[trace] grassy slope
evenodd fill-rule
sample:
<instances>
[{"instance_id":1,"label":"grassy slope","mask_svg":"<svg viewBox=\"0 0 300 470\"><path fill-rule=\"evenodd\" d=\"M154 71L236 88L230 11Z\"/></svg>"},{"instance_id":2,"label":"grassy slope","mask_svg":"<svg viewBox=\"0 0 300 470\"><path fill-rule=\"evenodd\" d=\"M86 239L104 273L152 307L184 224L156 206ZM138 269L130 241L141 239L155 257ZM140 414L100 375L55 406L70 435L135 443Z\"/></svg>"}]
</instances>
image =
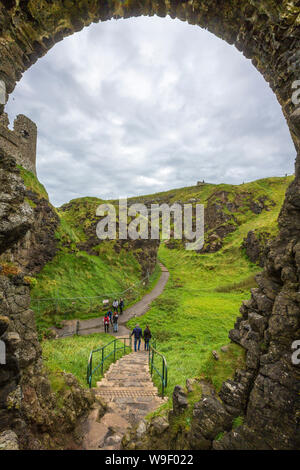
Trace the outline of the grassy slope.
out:
<instances>
[{"instance_id":1,"label":"grassy slope","mask_svg":"<svg viewBox=\"0 0 300 470\"><path fill-rule=\"evenodd\" d=\"M243 351L237 346L231 346L228 354L220 353L220 347L228 342L228 331L232 328L240 307L242 300L249 298L249 289L256 285L254 277L261 269L249 261L240 248L243 239L250 230L266 230L273 234L277 231L277 219L287 185L292 180L288 178L271 178L235 187L230 187L230 191L252 190L261 195L266 193L277 205L258 215L251 213L245 215L245 222L233 233L226 238L223 249L216 253L200 255L182 250L169 250L162 244L159 253L160 259L168 268L171 274L169 282L163 294L152 304L152 308L141 320L142 327L148 322L157 340L158 349L166 356L169 368L169 380L168 393L172 392L174 385L179 384L184 385L186 378L194 376L204 376L213 382L216 387L220 388L222 381L231 376L236 366L243 364ZM187 200L202 193L195 187L176 191L175 195L171 192L172 200ZM218 365L211 355L213 348L219 351L221 359ZM202 189L206 198L211 189L208 185ZM219 185L218 189L229 189L229 185ZM134 320L128 323L131 328L134 324Z\"/></svg>"},{"instance_id":2,"label":"grassy slope","mask_svg":"<svg viewBox=\"0 0 300 470\"><path fill-rule=\"evenodd\" d=\"M77 318L83 319L98 316L102 306L103 299L123 296L127 306L141 298L158 279L160 271L158 267L150 277L150 284L141 282L141 267L133 253L123 250L116 254L114 248L114 241L103 241L96 249L98 256L90 255L78 248L78 244L85 242L86 238L82 227L87 227L96 213L96 209L102 201L96 198L82 198L74 201L74 208L68 211L56 210L61 220L56 235L59 248L58 252L52 261L48 263L37 276L31 293L32 301L32 307L36 314L37 325L41 335L47 335L48 328L53 325L59 326L62 319ZM47 194L33 174L21 168L23 178L27 188L48 199Z\"/></svg>"},{"instance_id":3,"label":"grassy slope","mask_svg":"<svg viewBox=\"0 0 300 470\"><path fill-rule=\"evenodd\" d=\"M88 228L96 213L96 209L103 201L97 198L87 197L72 201L72 207L67 211L59 210L52 207L57 213L60 219L60 224L56 233L59 249L57 254L53 260L47 264L32 284L31 296L32 300L32 307L36 314L37 326L41 337L47 334L49 327L53 325L59 326L62 319L66 318L88 318L98 316L104 298L121 296L123 291L128 290L123 296L127 306L143 296L155 283L159 277L160 271L158 267L150 277L150 284L141 283L141 267L132 253L122 250L116 255L113 241L102 242L97 249L98 256L92 256L81 250L77 246L87 240L83 228ZM18 166L26 188L34 193L40 198L44 198L49 201L48 195L44 187L34 174ZM31 200L26 199L29 204L35 206ZM53 299L46 301L37 301L37 299ZM98 299L88 299L85 297L99 297ZM57 301L56 298L71 299Z\"/></svg>"},{"instance_id":4,"label":"grassy slope","mask_svg":"<svg viewBox=\"0 0 300 470\"><path fill-rule=\"evenodd\" d=\"M77 378L82 386L87 387L86 377L87 363L91 350L101 347L111 342L114 338L112 335L102 333L104 334L94 334L86 336L80 336L54 340L45 340L42 344L44 362L50 372L54 373L58 371L62 371L74 374ZM92 385L95 386L95 382L101 378L100 369L95 376ZM111 356L105 363L104 373L111 363L113 357ZM104 353L107 355L113 351L113 344L108 346ZM124 353L122 348L122 351L117 351L116 357L121 357ZM93 359L94 367L98 364L94 362L97 360L97 352ZM117 344L117 348L122 346L121 342Z\"/></svg>"},{"instance_id":5,"label":"grassy slope","mask_svg":"<svg viewBox=\"0 0 300 470\"><path fill-rule=\"evenodd\" d=\"M276 222L287 185L291 182L292 177L286 178L270 178L238 186L224 185L210 185L180 189L133 199L131 201L153 200L159 198L160 202L188 202L191 198L206 204L207 200L215 191L228 190L230 199L240 192L248 191L255 194L256 198L266 195L276 203L276 207L270 206L270 210L255 215L246 208L236 215L240 224L235 232L228 236L221 251L211 254L198 254L181 250L169 250L163 244L159 251L160 258L170 271L170 280L165 291L140 322L143 327L148 322L157 340L158 349L165 354L169 367L169 394L177 383L184 385L186 378L194 376L204 376L213 382L216 387L220 388L222 381L232 375L236 366L241 367L244 361L243 352L237 345L231 345L227 353L220 352L220 347L228 342L228 331L232 327L243 299L249 298L249 289L255 285L254 275L261 270L246 258L240 247L243 239L250 230L267 231L275 236L277 229ZM59 293L80 292L84 289L87 293L99 292L98 275L101 280L101 285L106 291L114 288L115 283L120 285L124 279L124 261L120 266L114 265L112 247L107 246L102 254L102 259L91 257L81 253L65 253L63 249L50 268L50 274L45 271L45 280L41 272L35 294L40 294L39 286L44 282L43 292L49 287L49 280L55 273L54 284L49 288L53 295L58 284ZM44 353L52 365L74 373L82 381L88 355L91 346L89 338L73 338L60 341L63 347L52 341L44 343ZM82 233L76 229L72 215L60 213L62 222L58 239L70 245L75 244L82 239ZM93 206L100 201L93 198L83 198L86 203L86 211L94 210ZM220 355L219 363L210 357L212 349L218 350ZM131 278L129 269L127 282L131 282L136 274L133 261ZM71 364L69 360L69 352L75 344ZM135 319L128 323L131 328L135 324ZM99 336L97 345L103 341ZM131 262L126 261L126 266L130 266ZM111 272L107 273L107 265ZM80 220L79 214L76 223Z\"/></svg>"}]
</instances>

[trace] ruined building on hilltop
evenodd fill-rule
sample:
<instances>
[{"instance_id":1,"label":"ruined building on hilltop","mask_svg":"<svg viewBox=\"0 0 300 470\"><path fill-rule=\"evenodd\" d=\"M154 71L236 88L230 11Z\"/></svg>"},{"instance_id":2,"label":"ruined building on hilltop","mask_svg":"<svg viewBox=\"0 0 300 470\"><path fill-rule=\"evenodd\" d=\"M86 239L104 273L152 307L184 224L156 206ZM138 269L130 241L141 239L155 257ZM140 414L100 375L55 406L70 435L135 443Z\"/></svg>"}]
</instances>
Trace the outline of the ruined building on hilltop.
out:
<instances>
[{"instance_id":1,"label":"ruined building on hilltop","mask_svg":"<svg viewBox=\"0 0 300 470\"><path fill-rule=\"evenodd\" d=\"M5 113L0 116L0 148L15 158L17 163L33 173L36 174L36 156L37 134L37 128L36 124L24 115L18 115L14 122L14 130L9 129L9 120L7 114Z\"/></svg>"}]
</instances>

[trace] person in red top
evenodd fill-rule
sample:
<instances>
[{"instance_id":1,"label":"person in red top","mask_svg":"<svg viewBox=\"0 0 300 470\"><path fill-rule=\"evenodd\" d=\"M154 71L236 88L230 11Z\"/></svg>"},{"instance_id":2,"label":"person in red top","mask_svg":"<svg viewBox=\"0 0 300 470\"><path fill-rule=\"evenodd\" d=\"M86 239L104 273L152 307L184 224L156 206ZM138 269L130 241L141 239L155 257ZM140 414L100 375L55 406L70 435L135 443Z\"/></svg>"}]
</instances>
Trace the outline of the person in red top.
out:
<instances>
[{"instance_id":1,"label":"person in red top","mask_svg":"<svg viewBox=\"0 0 300 470\"><path fill-rule=\"evenodd\" d=\"M109 317L107 313L106 313L104 317L104 332L107 333L108 333L109 329L110 318Z\"/></svg>"}]
</instances>

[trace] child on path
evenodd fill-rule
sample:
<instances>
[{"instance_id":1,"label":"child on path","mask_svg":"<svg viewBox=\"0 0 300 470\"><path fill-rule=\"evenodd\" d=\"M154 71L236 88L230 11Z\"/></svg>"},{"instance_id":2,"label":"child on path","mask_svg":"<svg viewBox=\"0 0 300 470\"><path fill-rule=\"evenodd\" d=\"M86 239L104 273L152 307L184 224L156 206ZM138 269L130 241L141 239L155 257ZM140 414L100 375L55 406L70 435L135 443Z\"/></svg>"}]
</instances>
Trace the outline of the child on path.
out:
<instances>
[{"instance_id":1,"label":"child on path","mask_svg":"<svg viewBox=\"0 0 300 470\"><path fill-rule=\"evenodd\" d=\"M104 319L104 332L107 333L108 333L109 329L109 325L110 321L108 314L105 314Z\"/></svg>"},{"instance_id":2,"label":"child on path","mask_svg":"<svg viewBox=\"0 0 300 470\"><path fill-rule=\"evenodd\" d=\"M114 332L118 332L118 313L119 312L115 311L113 317L112 316L113 326L113 330Z\"/></svg>"}]
</instances>

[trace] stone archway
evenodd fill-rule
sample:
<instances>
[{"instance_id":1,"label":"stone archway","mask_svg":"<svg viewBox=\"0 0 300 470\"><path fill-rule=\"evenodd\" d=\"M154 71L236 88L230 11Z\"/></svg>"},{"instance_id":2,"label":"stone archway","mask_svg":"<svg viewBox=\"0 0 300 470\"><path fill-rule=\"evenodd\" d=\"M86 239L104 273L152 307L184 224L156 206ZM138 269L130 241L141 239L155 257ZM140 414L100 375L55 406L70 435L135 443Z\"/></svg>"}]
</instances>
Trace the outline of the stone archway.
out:
<instances>
[{"instance_id":1,"label":"stone archway","mask_svg":"<svg viewBox=\"0 0 300 470\"><path fill-rule=\"evenodd\" d=\"M280 234L269 251L265 270L258 280L259 288L252 291L252 299L241 307L241 315L230 335L231 339L242 345L247 351L247 370L238 373L234 381L224 382L220 396L226 413L244 412L247 416L243 427L233 433L229 433L214 447L221 448L296 448L299 444L297 440L297 415L299 368L291 362L291 345L294 340L300 339L299 278L300 266L300 107L292 101L293 85L300 77L300 6L297 0L276 2L272 0L170 0L166 1L158 0L82 0L78 1L48 0L2 0L0 7L0 78L5 82L8 94L12 92L22 73L59 41L94 22L103 21L113 18L126 18L143 15L171 16L205 28L239 49L254 65L270 85L277 97L288 123L298 155L296 162L296 178L288 190L279 220ZM201 445L201 422L193 435L195 449ZM26 233L26 219L18 234L10 233L12 240ZM259 346L264 342L264 350ZM4 172L10 169L4 167Z\"/></svg>"},{"instance_id":2,"label":"stone archway","mask_svg":"<svg viewBox=\"0 0 300 470\"><path fill-rule=\"evenodd\" d=\"M94 22L103 21L113 18L126 18L143 15L150 16L157 15L163 17L167 15L207 29L217 36L232 44L248 58L252 60L253 64L264 77L276 94L288 121L295 108L291 100L293 82L299 79L300 60L299 55L299 6L297 1L283 1L278 4L272 0L232 0L228 1L208 0L181 0L147 0L143 1L131 0L115 0L99 2L99 0L86 0L65 2L60 0L25 0L21 1L11 0L2 0L0 7L0 77L6 82L8 94L14 89L16 81L20 80L22 73L59 41Z\"/></svg>"}]
</instances>

